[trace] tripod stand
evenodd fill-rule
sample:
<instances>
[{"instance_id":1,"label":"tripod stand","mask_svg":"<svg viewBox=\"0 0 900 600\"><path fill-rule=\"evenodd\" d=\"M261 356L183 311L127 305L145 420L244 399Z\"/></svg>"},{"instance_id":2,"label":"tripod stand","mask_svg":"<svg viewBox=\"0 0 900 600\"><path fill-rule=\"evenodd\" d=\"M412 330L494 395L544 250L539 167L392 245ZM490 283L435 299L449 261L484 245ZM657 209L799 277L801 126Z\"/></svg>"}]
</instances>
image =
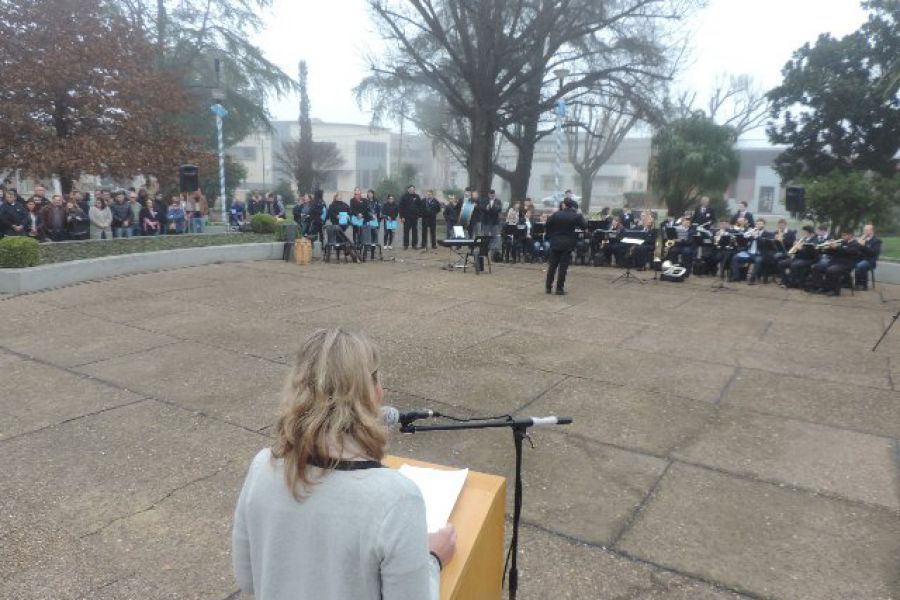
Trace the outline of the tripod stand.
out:
<instances>
[{"instance_id":1,"label":"tripod stand","mask_svg":"<svg viewBox=\"0 0 900 600\"><path fill-rule=\"evenodd\" d=\"M522 460L523 440L528 437L527 428L534 426L568 425L572 423L572 419L568 417L555 417L535 418L531 417L517 418L510 417L506 419L476 420L442 424L417 426L409 422L401 422L400 431L404 433L415 433L421 431L444 431L469 429L502 428L508 427L512 429L515 449L515 474L513 512L513 527L507 559L511 560L509 572L509 600L515 600L517 596L518 579L517 555L523 491L522 486Z\"/></svg>"},{"instance_id":2,"label":"tripod stand","mask_svg":"<svg viewBox=\"0 0 900 600\"><path fill-rule=\"evenodd\" d=\"M879 339L873 347L871 352L875 352L880 344L885 338L890 331L900 315L900 310L898 310L892 317L891 321L884 331Z\"/></svg>"},{"instance_id":3,"label":"tripod stand","mask_svg":"<svg viewBox=\"0 0 900 600\"><path fill-rule=\"evenodd\" d=\"M612 284L620 280L633 281L643 285L647 282L631 273L631 268L634 261L634 253L635 249L639 244L631 244L626 255L625 263L626 271L609 282ZM644 243L641 239L640 244Z\"/></svg>"}]
</instances>

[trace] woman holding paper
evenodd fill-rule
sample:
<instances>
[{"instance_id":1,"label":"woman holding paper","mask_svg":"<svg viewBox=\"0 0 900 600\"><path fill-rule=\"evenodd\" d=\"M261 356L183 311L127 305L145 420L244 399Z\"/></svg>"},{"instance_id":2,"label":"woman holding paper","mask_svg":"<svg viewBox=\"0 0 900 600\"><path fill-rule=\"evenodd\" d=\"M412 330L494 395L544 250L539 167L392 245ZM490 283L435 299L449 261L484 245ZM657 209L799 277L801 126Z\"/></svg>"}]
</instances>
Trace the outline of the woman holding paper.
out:
<instances>
[{"instance_id":1,"label":"woman holding paper","mask_svg":"<svg viewBox=\"0 0 900 600\"><path fill-rule=\"evenodd\" d=\"M427 535L424 502L417 486L403 475L381 466L387 435L380 411L384 392L378 374L378 353L372 344L361 336L338 329L315 331L303 344L286 384L282 411L275 426L275 443L257 454L250 467L236 508L233 532L233 566L240 588L260 600L287 598L325 600L420 600L439 597L439 569L451 559L455 548L455 533L451 525L435 534Z\"/></svg>"}]
</instances>

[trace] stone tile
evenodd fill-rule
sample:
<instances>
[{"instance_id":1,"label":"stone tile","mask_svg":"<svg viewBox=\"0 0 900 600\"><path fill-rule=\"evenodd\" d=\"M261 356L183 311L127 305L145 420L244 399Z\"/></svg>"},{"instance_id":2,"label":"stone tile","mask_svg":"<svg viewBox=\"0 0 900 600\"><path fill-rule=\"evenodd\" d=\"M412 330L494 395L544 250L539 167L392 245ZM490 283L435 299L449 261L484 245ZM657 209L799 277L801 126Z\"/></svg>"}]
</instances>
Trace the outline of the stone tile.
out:
<instances>
[{"instance_id":1,"label":"stone tile","mask_svg":"<svg viewBox=\"0 0 900 600\"><path fill-rule=\"evenodd\" d=\"M526 525L520 531L519 593L522 598L573 600L619 599L650 600L740 600L746 596L722 590L706 583L625 558L600 548L568 540Z\"/></svg>"},{"instance_id":2,"label":"stone tile","mask_svg":"<svg viewBox=\"0 0 900 600\"><path fill-rule=\"evenodd\" d=\"M245 464L262 443L262 438L256 434L169 406L147 401L109 411L11 440L3 443L4 466L0 473L0 486L4 491L0 503L3 517L19 524L38 523L57 523L77 537L100 530L116 521L152 507L173 492L199 479L207 477L233 463Z\"/></svg>"},{"instance_id":3,"label":"stone tile","mask_svg":"<svg viewBox=\"0 0 900 600\"><path fill-rule=\"evenodd\" d=\"M673 361L670 356L633 350L623 350L607 343L599 336L593 343L566 341L561 344L559 339L549 335L527 334L520 332L512 332L491 340L490 351L498 360L553 372L573 375L654 392L706 401L715 401L735 371L734 367L721 364Z\"/></svg>"},{"instance_id":4,"label":"stone tile","mask_svg":"<svg viewBox=\"0 0 900 600\"><path fill-rule=\"evenodd\" d=\"M29 523L13 520L13 515L4 515L0 520L0 570L0 597L9 599L44 598L59 600L78 600L95 597L93 591L127 575L125 568L102 550L97 550L66 529L65 525L47 521Z\"/></svg>"},{"instance_id":5,"label":"stone tile","mask_svg":"<svg viewBox=\"0 0 900 600\"><path fill-rule=\"evenodd\" d=\"M176 290L200 288L214 285L218 278L207 270L205 266L194 267L131 275L116 279L116 283L121 287L151 294L158 294Z\"/></svg>"},{"instance_id":6,"label":"stone tile","mask_svg":"<svg viewBox=\"0 0 900 600\"><path fill-rule=\"evenodd\" d=\"M895 463L895 440L788 419L735 410L726 410L717 416L711 428L686 447L676 452L678 458L738 474L774 481L867 503L880 505L890 509L900 510L900 474Z\"/></svg>"},{"instance_id":7,"label":"stone tile","mask_svg":"<svg viewBox=\"0 0 900 600\"><path fill-rule=\"evenodd\" d=\"M172 338L138 330L95 317L87 316L73 310L57 310L49 313L9 331L2 331L2 346L64 367L79 365L160 347L172 343ZM109 309L129 312L133 308L116 306Z\"/></svg>"},{"instance_id":8,"label":"stone tile","mask_svg":"<svg viewBox=\"0 0 900 600\"><path fill-rule=\"evenodd\" d=\"M889 599L900 593L896 561L900 546L900 519L895 512L877 508L869 508L787 489L769 484L749 481L694 467L675 464L663 479L652 500L618 546L635 556L678 571L693 574L757 596L804 600L843 600L848 598Z\"/></svg>"},{"instance_id":9,"label":"stone tile","mask_svg":"<svg viewBox=\"0 0 900 600\"><path fill-rule=\"evenodd\" d=\"M863 352L842 351L834 344L829 347L808 347L800 348L768 344L764 342L748 342L743 348L738 360L740 366L755 369L760 369L788 375L798 375L841 383L851 383L863 386L890 388L886 357Z\"/></svg>"},{"instance_id":10,"label":"stone tile","mask_svg":"<svg viewBox=\"0 0 900 600\"><path fill-rule=\"evenodd\" d=\"M220 471L210 477L180 488L148 510L138 512L116 521L97 533L83 539L86 545L116 558L117 567L127 572L140 574L140 585L151 587L155 598L181 598L222 600L238 589L232 574L230 543L233 514L239 492L253 453L242 456L236 457ZM198 548L210 548L210 552L198 553Z\"/></svg>"},{"instance_id":11,"label":"stone tile","mask_svg":"<svg viewBox=\"0 0 900 600\"><path fill-rule=\"evenodd\" d=\"M44 291L28 295L43 303L47 303L62 308L75 308L87 304L103 304L138 300L147 296L147 292L121 285L121 278L102 281L89 282L51 290Z\"/></svg>"},{"instance_id":12,"label":"stone tile","mask_svg":"<svg viewBox=\"0 0 900 600\"><path fill-rule=\"evenodd\" d=\"M288 371L287 367L259 359L190 342L181 342L154 353L151 361L147 355L135 355L101 362L79 368L83 372L99 377L144 394L233 423L256 430L274 422L281 390Z\"/></svg>"},{"instance_id":13,"label":"stone tile","mask_svg":"<svg viewBox=\"0 0 900 600\"><path fill-rule=\"evenodd\" d=\"M0 354L0 367L5 381L14 382L15 393L0 394L0 441L84 415L140 400L141 396L125 390L116 389L94 380L36 362L17 358L6 360Z\"/></svg>"},{"instance_id":14,"label":"stone tile","mask_svg":"<svg viewBox=\"0 0 900 600\"><path fill-rule=\"evenodd\" d=\"M553 415L571 416L575 421L564 429L600 442L637 450L659 456L664 456L697 435L714 415L715 409L709 403L681 398L583 379L568 379L553 388L523 412L536 416Z\"/></svg>"},{"instance_id":15,"label":"stone tile","mask_svg":"<svg viewBox=\"0 0 900 600\"><path fill-rule=\"evenodd\" d=\"M704 362L714 362L724 364L736 364L739 349L745 341L735 336L717 335L707 330L700 330L692 328L667 326L648 326L622 342L622 348L670 356L676 347L679 354L689 357L691 361ZM712 335L717 337L715 343L710 343Z\"/></svg>"},{"instance_id":16,"label":"stone tile","mask_svg":"<svg viewBox=\"0 0 900 600\"><path fill-rule=\"evenodd\" d=\"M900 404L897 393L889 390L861 387L845 382L841 383L790 376L752 369L741 369L722 399L723 406L731 406L815 422L877 435L900 438Z\"/></svg>"}]
</instances>

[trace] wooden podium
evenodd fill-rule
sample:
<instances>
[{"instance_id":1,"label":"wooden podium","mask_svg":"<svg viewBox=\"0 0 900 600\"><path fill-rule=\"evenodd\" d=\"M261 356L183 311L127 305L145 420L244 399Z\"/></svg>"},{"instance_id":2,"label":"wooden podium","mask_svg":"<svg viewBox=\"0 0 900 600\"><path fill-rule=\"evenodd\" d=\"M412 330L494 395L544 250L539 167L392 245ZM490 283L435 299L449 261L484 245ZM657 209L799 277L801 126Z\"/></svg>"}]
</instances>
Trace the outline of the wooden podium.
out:
<instances>
[{"instance_id":1,"label":"wooden podium","mask_svg":"<svg viewBox=\"0 0 900 600\"><path fill-rule=\"evenodd\" d=\"M445 565L441 575L441 600L499 600L502 593L502 579L504 540L506 483L504 478L470 470L459 497L450 517L450 522L455 526L457 534L456 554L449 564ZM394 456L386 456L382 461L386 466L396 469L404 464L439 469L452 469L445 466Z\"/></svg>"}]
</instances>

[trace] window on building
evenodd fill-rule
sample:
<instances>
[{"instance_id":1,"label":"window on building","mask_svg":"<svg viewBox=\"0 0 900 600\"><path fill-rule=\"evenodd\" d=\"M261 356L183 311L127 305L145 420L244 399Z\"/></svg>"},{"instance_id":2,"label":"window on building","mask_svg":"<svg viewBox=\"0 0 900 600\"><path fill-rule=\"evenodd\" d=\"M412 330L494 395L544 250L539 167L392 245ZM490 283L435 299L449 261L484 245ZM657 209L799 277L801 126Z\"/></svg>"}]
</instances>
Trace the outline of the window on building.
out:
<instances>
[{"instance_id":1,"label":"window on building","mask_svg":"<svg viewBox=\"0 0 900 600\"><path fill-rule=\"evenodd\" d=\"M257 153L257 148L252 146L239 146L231 148L228 152L233 159L243 161L249 161L251 162L256 161Z\"/></svg>"},{"instance_id":2,"label":"window on building","mask_svg":"<svg viewBox=\"0 0 900 600\"><path fill-rule=\"evenodd\" d=\"M773 211L775 195L775 187L771 186L761 186L759 189L758 212L765 214L771 214Z\"/></svg>"}]
</instances>

